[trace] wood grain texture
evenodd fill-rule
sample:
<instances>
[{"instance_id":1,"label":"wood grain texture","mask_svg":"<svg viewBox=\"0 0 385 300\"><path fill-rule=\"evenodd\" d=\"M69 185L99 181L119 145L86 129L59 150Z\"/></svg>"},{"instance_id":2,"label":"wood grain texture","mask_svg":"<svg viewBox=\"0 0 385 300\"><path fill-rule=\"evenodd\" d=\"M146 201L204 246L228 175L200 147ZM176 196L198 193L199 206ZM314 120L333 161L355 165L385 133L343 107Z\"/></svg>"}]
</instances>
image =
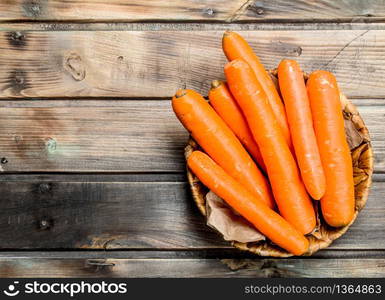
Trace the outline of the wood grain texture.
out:
<instances>
[{"instance_id":1,"label":"wood grain texture","mask_svg":"<svg viewBox=\"0 0 385 300\"><path fill-rule=\"evenodd\" d=\"M206 95L212 79L223 79L223 68L225 58L221 50L221 37L224 31L160 31L0 31L0 98L61 97L171 97L178 88L185 87L194 89ZM343 91L349 97L385 97L385 66L377 62L385 60L385 30L368 30L267 30L242 31L241 33L251 44L268 68L274 68L283 57L297 59L305 71L320 69L326 69L335 73Z\"/></svg>"},{"instance_id":2,"label":"wood grain texture","mask_svg":"<svg viewBox=\"0 0 385 300\"><path fill-rule=\"evenodd\" d=\"M2 182L0 187L2 198L0 205L2 213L0 217L0 237L2 249L30 249L34 248L61 249L81 248L86 249L135 248L192 248L226 246L226 242L221 242L217 235L204 224L203 220L190 200L187 185L183 182L176 183L166 182L161 183L141 182L54 182L47 181L33 182L9 182Z\"/></svg>"},{"instance_id":3,"label":"wood grain texture","mask_svg":"<svg viewBox=\"0 0 385 300\"><path fill-rule=\"evenodd\" d=\"M198 249L227 249L231 246L206 225L191 198L189 188L185 182L130 182L127 177L115 182L100 178L92 181L71 180L68 174L67 179L55 180L55 176L39 180L27 179L6 179L0 183L1 200L0 205L0 249L148 249L189 250ZM347 249L356 250L385 249L385 218L385 205L383 199L385 191L385 181L374 183L366 206L348 232L331 246L329 250Z\"/></svg>"},{"instance_id":4,"label":"wood grain texture","mask_svg":"<svg viewBox=\"0 0 385 300\"><path fill-rule=\"evenodd\" d=\"M367 205L349 231L325 251L321 251L311 258L274 260L254 258L251 254L237 251L206 225L192 201L184 176L183 148L188 135L171 112L169 100L142 100L168 98L180 87L193 88L206 95L212 79L222 79L225 60L220 48L222 32L227 29L238 30L247 38L268 68L274 68L283 57L297 59L306 71L323 68L335 73L345 94L354 99L370 130L375 153L375 171L385 173L384 86L385 0L304 1L268 0L147 1L93 0L7 0L0 3L0 277L385 277L385 233L384 174L377 174ZM46 174L31 174L31 172L55 172Z\"/></svg>"},{"instance_id":5,"label":"wood grain texture","mask_svg":"<svg viewBox=\"0 0 385 300\"><path fill-rule=\"evenodd\" d=\"M0 259L24 259L22 258L41 259L45 258L48 259L93 259L97 260L104 259L221 259L219 260L228 259L240 260L253 259L261 259L250 252L242 251L235 248L208 248L204 249L189 249L179 250L181 249L169 250L163 249L160 251L156 249L121 250L115 249L113 251L105 250L60 250L47 250L35 251L31 250L5 251L0 251ZM311 258L316 259L357 259L362 258L383 259L385 254L385 249L381 250L358 250L324 249L315 253Z\"/></svg>"},{"instance_id":6,"label":"wood grain texture","mask_svg":"<svg viewBox=\"0 0 385 300\"><path fill-rule=\"evenodd\" d=\"M23 20L88 21L152 21L156 20L173 21L257 21L284 20L311 20L315 19L322 20L371 20L385 17L384 0L363 1L355 0L333 1L334 0L311 1L296 0L292 1L282 0L275 1L263 0L238 0L234 1L214 0L197 1L189 0L183 1L179 0L167 1L156 0L150 2L146 1L94 0L75 0L69 1L49 0L9 0L0 2L0 20L6 21Z\"/></svg>"},{"instance_id":7,"label":"wood grain texture","mask_svg":"<svg viewBox=\"0 0 385 300\"><path fill-rule=\"evenodd\" d=\"M1 171L6 173L19 172L185 172L185 165L183 151L189 135L173 114L170 101L166 100L139 101L111 100L90 101L86 100L76 101L77 100L57 101L43 100L41 101L0 101L0 158L6 158L6 163L0 164ZM375 154L375 172L385 172L385 139L384 126L385 104L384 100L356 99L355 103L370 131Z\"/></svg>"},{"instance_id":8,"label":"wood grain texture","mask_svg":"<svg viewBox=\"0 0 385 300\"><path fill-rule=\"evenodd\" d=\"M48 1L44 0L12 0L8 1L3 1L0 5L0 20L6 21L15 20L29 20L80 21L153 21L157 20L174 21L183 21L204 20L211 21L226 20L244 11L247 7L242 7L247 0L224 1L226 0L207 0L203 1L185 0L172 0L164 1L160 0L146 1L135 0L133 1L109 0L52 0Z\"/></svg>"},{"instance_id":9,"label":"wood grain texture","mask_svg":"<svg viewBox=\"0 0 385 300\"><path fill-rule=\"evenodd\" d=\"M187 140L187 134L174 115L169 101L134 101L124 102L104 101L78 105L74 102L66 101L65 107L54 101L39 101L37 107L0 107L0 157L7 158L7 163L0 165L3 171L14 172L19 170L25 172L31 171L38 172L51 171L56 172L67 171L74 172L91 171L114 172L124 171L143 172L183 171L184 167L183 147Z\"/></svg>"},{"instance_id":10,"label":"wood grain texture","mask_svg":"<svg viewBox=\"0 0 385 300\"><path fill-rule=\"evenodd\" d=\"M192 278L196 277L205 278L239 278L292 277L329 277L333 278L340 277L383 277L385 273L385 259L264 259L235 260L231 259L222 260L210 259L89 259L59 259L19 258L15 259L9 258L0 258L0 277L38 278L43 277L89 277L93 278L104 277L124 277L128 278L139 277L155 278L160 277L165 278Z\"/></svg>"},{"instance_id":11,"label":"wood grain texture","mask_svg":"<svg viewBox=\"0 0 385 300\"><path fill-rule=\"evenodd\" d=\"M336 1L330 0L312 1L296 0L292 1L284 0L277 0L273 1L265 0L258 0L254 1L250 1L247 7L237 18L250 21L254 19L267 21L268 20L290 20L294 21L305 20L346 20L359 21L365 19L367 20L379 18L384 18L385 14L385 2L382 0L369 1L351 0Z\"/></svg>"}]
</instances>

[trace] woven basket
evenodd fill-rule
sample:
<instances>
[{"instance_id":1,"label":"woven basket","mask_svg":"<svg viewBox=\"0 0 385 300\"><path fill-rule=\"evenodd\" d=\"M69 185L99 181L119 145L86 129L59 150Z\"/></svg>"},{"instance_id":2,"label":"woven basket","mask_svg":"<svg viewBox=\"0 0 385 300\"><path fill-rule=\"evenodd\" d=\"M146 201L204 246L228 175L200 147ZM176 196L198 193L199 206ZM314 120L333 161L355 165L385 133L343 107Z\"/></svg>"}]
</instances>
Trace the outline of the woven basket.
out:
<instances>
[{"instance_id":1,"label":"woven basket","mask_svg":"<svg viewBox=\"0 0 385 300\"><path fill-rule=\"evenodd\" d=\"M321 249L328 247L334 241L345 233L355 220L358 214L365 204L367 200L373 172L373 153L368 130L354 105L348 101L342 93L340 98L343 109L344 118L353 126L362 138L360 144L351 149L351 153L354 170L355 198L355 214L353 220L349 225L338 228L328 226L319 214L319 222L317 231L307 237L310 243L309 251L303 255L309 256ZM250 243L232 242L232 245L241 250L248 251L261 256L280 257L290 257L292 254L271 243L269 240ZM191 190L193 199L202 214L206 217L206 202L205 197L208 190L193 173L192 174L187 167L187 177ZM186 159L195 150L202 150L191 137L185 149L185 155ZM276 70L269 72L276 81ZM305 80L307 80L307 75L305 74ZM319 201L315 201L318 206Z\"/></svg>"}]
</instances>

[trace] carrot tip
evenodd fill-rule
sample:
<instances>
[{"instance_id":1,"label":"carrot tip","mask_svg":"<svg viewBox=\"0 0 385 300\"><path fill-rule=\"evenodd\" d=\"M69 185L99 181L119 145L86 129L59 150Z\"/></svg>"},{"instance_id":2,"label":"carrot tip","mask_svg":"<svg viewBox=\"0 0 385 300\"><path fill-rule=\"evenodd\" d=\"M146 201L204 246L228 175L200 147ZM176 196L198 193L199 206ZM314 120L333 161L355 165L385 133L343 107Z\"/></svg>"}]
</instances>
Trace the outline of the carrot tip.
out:
<instances>
[{"instance_id":1,"label":"carrot tip","mask_svg":"<svg viewBox=\"0 0 385 300\"><path fill-rule=\"evenodd\" d=\"M187 91L183 89L180 89L176 92L175 97L176 98L180 98L186 95L187 93Z\"/></svg>"},{"instance_id":2,"label":"carrot tip","mask_svg":"<svg viewBox=\"0 0 385 300\"><path fill-rule=\"evenodd\" d=\"M222 86L222 82L219 80L213 80L211 83L211 89L214 89L220 86L221 84Z\"/></svg>"},{"instance_id":3,"label":"carrot tip","mask_svg":"<svg viewBox=\"0 0 385 300\"><path fill-rule=\"evenodd\" d=\"M223 37L225 37L232 34L233 32L230 30L226 30L223 35Z\"/></svg>"}]
</instances>

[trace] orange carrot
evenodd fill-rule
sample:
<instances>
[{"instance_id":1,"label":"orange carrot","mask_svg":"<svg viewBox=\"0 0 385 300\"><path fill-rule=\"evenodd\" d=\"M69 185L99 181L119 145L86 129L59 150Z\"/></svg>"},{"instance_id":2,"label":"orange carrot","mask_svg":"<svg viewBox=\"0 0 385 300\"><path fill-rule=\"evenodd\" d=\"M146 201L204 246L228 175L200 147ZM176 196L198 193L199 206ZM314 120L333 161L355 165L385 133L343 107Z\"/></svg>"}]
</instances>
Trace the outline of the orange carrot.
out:
<instances>
[{"instance_id":1,"label":"orange carrot","mask_svg":"<svg viewBox=\"0 0 385 300\"><path fill-rule=\"evenodd\" d=\"M335 77L330 73L326 71L315 71L309 77L307 83L307 87L313 119L315 132L320 152L321 160L324 170L326 178L326 190L325 194L321 199L321 208L324 219L331 226L338 227L348 225L352 220L354 215L355 201L352 163L349 146L348 146L345 133L343 115L339 95L339 91Z\"/></svg>"},{"instance_id":2,"label":"orange carrot","mask_svg":"<svg viewBox=\"0 0 385 300\"><path fill-rule=\"evenodd\" d=\"M264 204L262 200L255 197L247 190L230 176L226 172L204 153L199 151L194 151L188 159L188 166L199 179L205 185L216 194L223 199L234 209L257 228L261 232L273 242L279 246L296 255L300 255L306 252L309 247L309 241L302 235L291 225L277 213Z\"/></svg>"},{"instance_id":3,"label":"orange carrot","mask_svg":"<svg viewBox=\"0 0 385 300\"><path fill-rule=\"evenodd\" d=\"M281 94L284 101L289 125L297 161L306 189L313 198L318 200L324 195L326 182L316 139L313 127L313 123L310 106L303 74L297 62L293 60L282 60L278 68L278 77Z\"/></svg>"},{"instance_id":4,"label":"orange carrot","mask_svg":"<svg viewBox=\"0 0 385 300\"><path fill-rule=\"evenodd\" d=\"M212 82L208 97L209 95L210 104L218 114L230 128L235 134L244 146L262 169L266 170L259 148L254 139L242 112L239 107L229 90L225 83L217 80Z\"/></svg>"},{"instance_id":5,"label":"orange carrot","mask_svg":"<svg viewBox=\"0 0 385 300\"><path fill-rule=\"evenodd\" d=\"M267 97L270 105L282 131L290 149L292 148L292 145L289 128L287 120L284 106L277 90L270 76L266 71L259 59L245 39L236 32L226 31L223 36L222 45L224 52L229 61L231 61L240 58L244 59L250 66L254 72L256 77Z\"/></svg>"},{"instance_id":6,"label":"orange carrot","mask_svg":"<svg viewBox=\"0 0 385 300\"><path fill-rule=\"evenodd\" d=\"M300 176L296 163L270 106L266 95L249 65L243 59L238 59L228 63L225 67L225 73L230 90L241 108L246 118L253 135L259 147L264 161L266 165L274 196L282 216L298 230L305 235L314 229L316 222L314 208L302 182Z\"/></svg>"},{"instance_id":7,"label":"orange carrot","mask_svg":"<svg viewBox=\"0 0 385 300\"><path fill-rule=\"evenodd\" d=\"M172 100L172 104L175 114L197 142L208 154L214 160L231 176L243 185L256 197L263 200L269 207L274 208L274 202L268 182L250 156L237 138L231 130L217 114L201 95L191 90L178 90Z\"/></svg>"}]
</instances>

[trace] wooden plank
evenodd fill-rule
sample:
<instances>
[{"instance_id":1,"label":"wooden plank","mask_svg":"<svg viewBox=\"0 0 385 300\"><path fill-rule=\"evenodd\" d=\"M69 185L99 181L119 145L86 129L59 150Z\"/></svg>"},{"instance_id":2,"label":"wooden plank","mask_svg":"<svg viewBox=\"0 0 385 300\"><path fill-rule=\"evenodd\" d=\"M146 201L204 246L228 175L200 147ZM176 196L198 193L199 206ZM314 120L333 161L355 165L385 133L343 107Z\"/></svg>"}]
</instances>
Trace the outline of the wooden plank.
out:
<instances>
[{"instance_id":1,"label":"wooden plank","mask_svg":"<svg viewBox=\"0 0 385 300\"><path fill-rule=\"evenodd\" d=\"M200 214L191 199L189 188L185 182L146 182L123 180L119 183L100 179L96 181L71 181L69 177L60 181L48 179L42 180L3 181L0 185L1 200L0 205L0 249L7 249L165 249L172 250L230 248L230 244L223 241L219 235L205 225L204 219ZM367 205L349 231L331 246L331 250L345 249L358 250L385 249L385 218L385 205L383 199L385 191L385 181L374 182Z\"/></svg>"},{"instance_id":2,"label":"wooden plank","mask_svg":"<svg viewBox=\"0 0 385 300\"><path fill-rule=\"evenodd\" d=\"M0 158L5 158L4 163L0 164L0 170L7 173L18 172L185 172L183 149L187 140L187 133L173 114L170 103L166 100L140 101L109 100L101 101L57 101L45 100L41 101L0 101ZM371 133L375 155L375 171L385 172L385 134L383 128L385 109L385 102L381 100L360 99L355 102Z\"/></svg>"},{"instance_id":3,"label":"wooden plank","mask_svg":"<svg viewBox=\"0 0 385 300\"><path fill-rule=\"evenodd\" d=\"M284 0L272 1L238 0L234 1L212 0L205 1L181 0L166 1L156 0L149 2L136 0L128 3L120 0L74 0L65 2L57 0L9 0L0 2L0 20L4 21L27 20L85 21L141 21L145 20L184 21L256 21L289 20L293 21L304 20L362 20L369 21L385 17L384 1L380 0L364 1L357 0L337 1L328 0L320 1L303 1L297 0L288 2Z\"/></svg>"},{"instance_id":4,"label":"wooden plank","mask_svg":"<svg viewBox=\"0 0 385 300\"><path fill-rule=\"evenodd\" d=\"M169 101L120 101L118 105L108 101L103 101L95 105L77 105L71 102L65 102L70 106L59 106L49 107L49 105L58 105L55 101L49 102L38 102L40 107L0 107L0 157L6 158L7 164L1 164L2 171L11 172L19 171L28 172L50 171L59 172L63 171L110 172L129 171L138 172L184 171L183 149L187 140L187 134L174 115Z\"/></svg>"},{"instance_id":5,"label":"wooden plank","mask_svg":"<svg viewBox=\"0 0 385 300\"><path fill-rule=\"evenodd\" d=\"M46 1L36 0L31 1L17 0L11 0L0 3L0 20L6 21L15 20L36 20L75 21L146 21L151 20L182 21L205 20L211 21L226 20L233 17L233 15L247 8L242 8L243 4L248 1L242 0L238 0L229 2L222 0L197 1L191 0L175 0L169 1L155 0L150 2L137 0L132 1L110 0L76 0L63 4L63 1L55 0Z\"/></svg>"},{"instance_id":6,"label":"wooden plank","mask_svg":"<svg viewBox=\"0 0 385 300\"><path fill-rule=\"evenodd\" d=\"M0 259L62 259L92 259L96 260L103 259L222 259L235 259L240 260L260 258L254 254L249 252L239 250L235 248L223 248L218 248L171 250L160 249L116 250L111 251L107 249L99 250L72 250L68 251L64 250L50 250L32 251L26 250L0 251ZM332 249L328 248L319 251L312 255L311 258L318 259L358 259L360 258L383 259L385 255L385 250L360 250Z\"/></svg>"},{"instance_id":7,"label":"wooden plank","mask_svg":"<svg viewBox=\"0 0 385 300\"><path fill-rule=\"evenodd\" d=\"M0 205L2 213L0 217L0 236L2 249L63 248L89 248L94 249L117 248L192 248L226 246L226 242L221 242L217 235L205 225L203 218L199 215L190 198L186 183L119 182L52 182L48 181L32 182L2 182L0 187L2 198Z\"/></svg>"},{"instance_id":8,"label":"wooden plank","mask_svg":"<svg viewBox=\"0 0 385 300\"><path fill-rule=\"evenodd\" d=\"M340 20L363 21L375 20L379 18L384 18L385 14L384 0L366 1L355 0L339 1L328 0L318 1L306 1L296 0L292 1L280 0L271 1L267 0L250 1L246 10L243 10L238 18L242 20L289 20L294 21L319 20Z\"/></svg>"},{"instance_id":9,"label":"wooden plank","mask_svg":"<svg viewBox=\"0 0 385 300\"><path fill-rule=\"evenodd\" d=\"M356 101L355 103L365 123L369 130L373 148L374 154L374 164L375 172L385 172L385 133L383 124L385 119L385 106L379 105L369 106L371 105L360 105L357 103L365 103L365 99L361 101ZM376 103L385 102L382 100L377 100Z\"/></svg>"},{"instance_id":10,"label":"wooden plank","mask_svg":"<svg viewBox=\"0 0 385 300\"><path fill-rule=\"evenodd\" d=\"M223 67L225 58L221 50L221 41L222 31L18 31L1 31L0 39L0 98L45 97L170 97L178 88L185 87L192 88L206 95L212 79L223 78ZM383 83L385 76L385 67L377 62L384 60L385 30L309 30L305 31L285 30L257 30L241 32L249 40L267 68L274 68L283 57L298 59L306 72L317 69L326 69L335 72L342 89L349 97L385 97L385 87Z\"/></svg>"},{"instance_id":11,"label":"wooden plank","mask_svg":"<svg viewBox=\"0 0 385 300\"><path fill-rule=\"evenodd\" d=\"M22 259L0 258L0 277L7 278L74 277L118 277L133 278L138 277L155 278L159 277L166 278L192 278L196 277L211 278L220 277L239 278L244 277L248 278L283 277L348 277L352 278L363 277L385 277L385 259L257 259L243 260L187 259L103 259L99 260L89 259L38 259L28 258Z\"/></svg>"}]
</instances>

